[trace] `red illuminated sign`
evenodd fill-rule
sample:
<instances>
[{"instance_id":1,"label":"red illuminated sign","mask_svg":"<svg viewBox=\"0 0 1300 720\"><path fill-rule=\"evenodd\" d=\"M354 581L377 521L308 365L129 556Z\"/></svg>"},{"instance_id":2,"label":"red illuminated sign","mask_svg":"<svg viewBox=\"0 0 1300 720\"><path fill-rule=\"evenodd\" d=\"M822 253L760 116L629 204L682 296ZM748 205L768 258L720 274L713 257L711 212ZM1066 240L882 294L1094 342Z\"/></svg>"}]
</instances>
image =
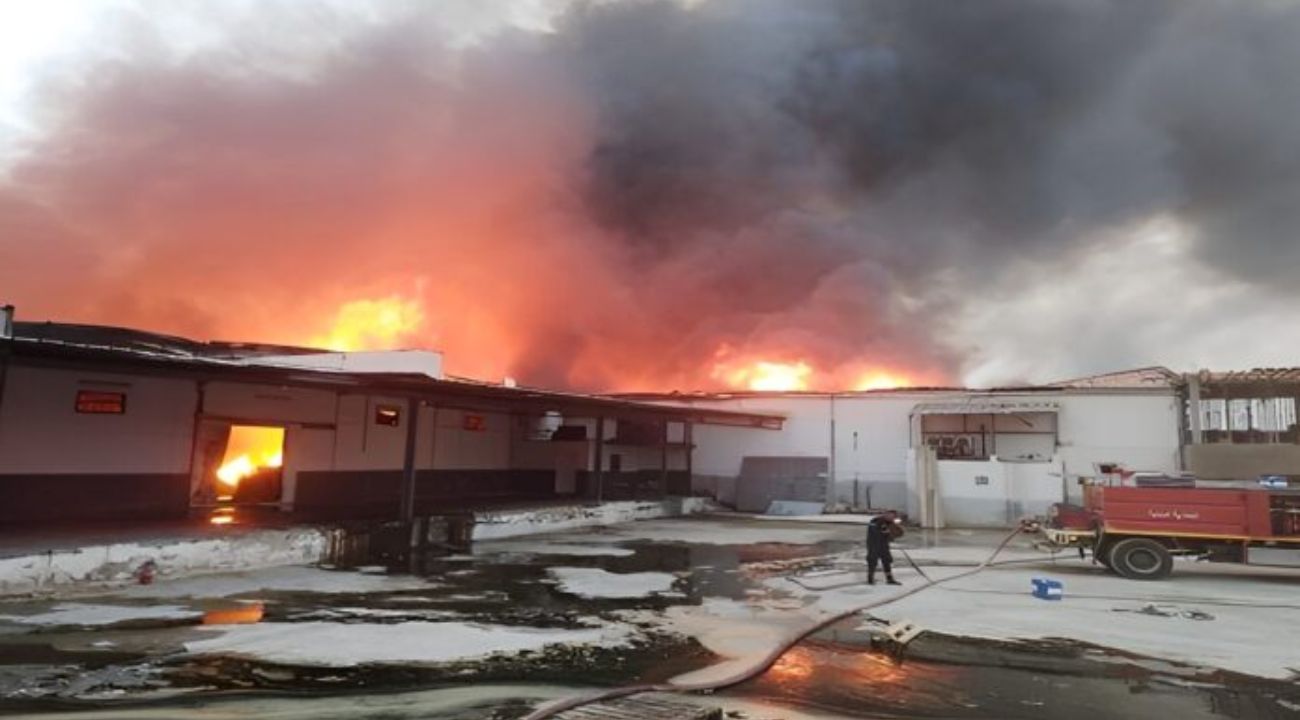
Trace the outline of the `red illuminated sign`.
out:
<instances>
[{"instance_id":1,"label":"red illuminated sign","mask_svg":"<svg viewBox=\"0 0 1300 720\"><path fill-rule=\"evenodd\" d=\"M83 390L77 392L75 404L75 412L83 414L124 414L126 393Z\"/></svg>"},{"instance_id":2,"label":"red illuminated sign","mask_svg":"<svg viewBox=\"0 0 1300 720\"><path fill-rule=\"evenodd\" d=\"M463 427L465 431L479 432L483 432L487 429L485 416L473 414L465 414L463 418Z\"/></svg>"}]
</instances>

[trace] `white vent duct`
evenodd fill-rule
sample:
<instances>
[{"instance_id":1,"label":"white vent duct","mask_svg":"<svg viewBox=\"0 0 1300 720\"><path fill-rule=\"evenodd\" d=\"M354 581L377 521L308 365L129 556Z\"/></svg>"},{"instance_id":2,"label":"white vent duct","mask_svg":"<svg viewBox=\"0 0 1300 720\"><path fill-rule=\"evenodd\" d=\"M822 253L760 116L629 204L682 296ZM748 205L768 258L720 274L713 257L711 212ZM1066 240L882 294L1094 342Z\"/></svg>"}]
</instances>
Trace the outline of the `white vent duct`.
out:
<instances>
[{"instance_id":1,"label":"white vent duct","mask_svg":"<svg viewBox=\"0 0 1300 720\"><path fill-rule=\"evenodd\" d=\"M528 435L530 440L550 440L553 435L563 424L563 418L560 413L553 411L548 411L543 415L532 420L530 424Z\"/></svg>"}]
</instances>

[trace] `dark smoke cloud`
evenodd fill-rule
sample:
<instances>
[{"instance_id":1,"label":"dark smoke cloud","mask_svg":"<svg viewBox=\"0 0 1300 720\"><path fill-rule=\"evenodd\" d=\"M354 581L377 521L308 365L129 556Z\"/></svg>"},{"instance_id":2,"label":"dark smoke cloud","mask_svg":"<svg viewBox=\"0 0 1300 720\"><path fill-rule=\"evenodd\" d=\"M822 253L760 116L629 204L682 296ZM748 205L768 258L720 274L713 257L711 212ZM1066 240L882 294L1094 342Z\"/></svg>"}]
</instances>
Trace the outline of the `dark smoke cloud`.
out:
<instances>
[{"instance_id":1,"label":"dark smoke cloud","mask_svg":"<svg viewBox=\"0 0 1300 720\"><path fill-rule=\"evenodd\" d=\"M229 43L181 57L158 49L138 17L113 58L90 64L81 77L51 84L49 112L59 120L0 188L0 282L27 313L144 325L178 333L304 342L347 300L398 293L424 304L426 340L447 349L453 370L584 388L659 388L716 385L715 363L808 360L826 385L851 385L865 369L907 369L927 380L957 380L966 365L947 318L996 287L1000 302L1016 303L1009 266L1036 260L1070 273L1072 259L1103 251L1097 236L1163 215L1190 231L1195 258L1225 277L1287 291L1300 251L1300 6L1290 2L1161 1L981 2L716 0L698 3L625 0L569 5L548 33L506 29L461 49L446 40L446 19L423 5L395 4L365 23L271 7L252 19L221 18ZM1105 361L1080 352L1079 372ZM287 60L278 37L298 37Z\"/></svg>"}]
</instances>

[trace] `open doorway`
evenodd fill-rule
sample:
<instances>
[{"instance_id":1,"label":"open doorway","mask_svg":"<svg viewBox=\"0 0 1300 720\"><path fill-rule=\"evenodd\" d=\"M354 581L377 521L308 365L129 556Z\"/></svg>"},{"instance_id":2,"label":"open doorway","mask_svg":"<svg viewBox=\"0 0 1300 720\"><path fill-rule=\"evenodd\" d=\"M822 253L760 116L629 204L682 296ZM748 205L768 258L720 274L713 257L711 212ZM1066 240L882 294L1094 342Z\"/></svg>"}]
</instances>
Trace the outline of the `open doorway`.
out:
<instances>
[{"instance_id":1,"label":"open doorway","mask_svg":"<svg viewBox=\"0 0 1300 720\"><path fill-rule=\"evenodd\" d=\"M286 428L282 426L241 424L205 419L199 431L190 507L197 509L231 508L239 506L278 505L282 495ZM214 522L218 521L219 515L214 515Z\"/></svg>"}]
</instances>

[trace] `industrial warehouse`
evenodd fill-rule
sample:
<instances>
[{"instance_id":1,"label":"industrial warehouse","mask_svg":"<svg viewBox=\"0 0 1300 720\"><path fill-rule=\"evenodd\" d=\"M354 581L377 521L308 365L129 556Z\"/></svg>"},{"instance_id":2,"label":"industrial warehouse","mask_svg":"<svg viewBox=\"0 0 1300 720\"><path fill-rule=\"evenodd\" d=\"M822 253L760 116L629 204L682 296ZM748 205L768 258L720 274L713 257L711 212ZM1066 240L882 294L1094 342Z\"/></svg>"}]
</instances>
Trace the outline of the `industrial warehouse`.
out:
<instances>
[{"instance_id":1,"label":"industrial warehouse","mask_svg":"<svg viewBox=\"0 0 1300 720\"><path fill-rule=\"evenodd\" d=\"M1271 693L1268 707L1290 707L1291 615L1289 572L1300 552L1295 370L1182 374L1151 367L1042 385L992 389L906 388L874 391L578 394L447 377L440 353L425 350L344 352L259 344L200 342L125 328L19 321L0 340L0 628L0 656L12 663L52 651L61 663L0 678L2 697L147 699L134 672L154 674L163 687L184 687L194 664L219 663L211 688L275 690L290 675L295 687L439 687L448 671L496 700L498 672L531 673L540 664L590 676L631 663L656 668L666 656L707 672L741 665L760 675L660 686L673 693L703 687L711 693L686 702L642 692L623 705L590 701L590 717L706 717L696 712L752 709L713 691L753 677L803 690L809 677L884 652L953 672L950 658L973 652L1013 673L1050 661L1063 678L1130 671L1133 656L1158 658L1201 683L1177 691L1191 699L1220 692L1216 672L1241 673ZM917 538L900 547L882 595L858 552L864 528L896 513ZM847 624L801 646L806 630L850 620L866 608L897 604L885 625ZM883 666L852 677L880 705ZM1168 631L1169 617L1207 624L1192 642ZM131 665L93 666L107 649L129 654ZM1252 573L1223 576L1197 562L1207 558ZM1065 707L1087 700L1080 690L1043 702ZM1154 602L1134 579L1165 581ZM941 691L921 707L950 707ZM1105 504L1104 530L1087 515ZM1001 707L993 691L978 696L984 706Z\"/></svg>"},{"instance_id":2,"label":"industrial warehouse","mask_svg":"<svg viewBox=\"0 0 1300 720\"><path fill-rule=\"evenodd\" d=\"M1084 482L1116 481L1139 474L1149 482L1186 476L1206 481L1252 481L1265 476L1300 477L1300 437L1297 433L1296 405L1300 392L1300 370L1274 370L1180 375L1159 366L1036 386L983 390L953 389L905 389L844 393L778 393L638 394L625 397L713 409L775 414L786 419L780 433L750 435L720 426L698 430L693 486L743 510L762 512L773 499L798 499L851 506L901 509L926 527L1010 527L1025 516L1042 516L1052 503L1081 501ZM812 459L794 477L768 466L784 457Z\"/></svg>"},{"instance_id":3,"label":"industrial warehouse","mask_svg":"<svg viewBox=\"0 0 1300 720\"><path fill-rule=\"evenodd\" d=\"M1085 482L1132 476L1226 480L1300 476L1296 423L1300 371L1203 373L1185 376L1154 367L1039 386L984 390L913 388L846 393L778 393L585 395L445 378L440 354L428 351L332 352L253 344L203 343L120 328L18 322L4 345L3 393L0 397L0 521L9 525L90 520L154 520L206 515L221 523L234 511L291 519L404 518L498 505L703 495L745 512L764 512L777 501L809 502L823 509L897 509L926 527L1010 527L1026 516L1042 516L1054 502L1080 502Z\"/></svg>"},{"instance_id":4,"label":"industrial warehouse","mask_svg":"<svg viewBox=\"0 0 1300 720\"><path fill-rule=\"evenodd\" d=\"M692 427L723 422L757 432L774 432L782 420L771 414L689 408L445 379L437 352L324 353L296 348L200 343L120 328L18 323L4 345L4 390L0 402L0 522L8 524L54 523L84 520L159 520L213 513L217 522L234 509L310 519L401 518L491 504L582 497L594 500L689 494Z\"/></svg>"},{"instance_id":5,"label":"industrial warehouse","mask_svg":"<svg viewBox=\"0 0 1300 720\"><path fill-rule=\"evenodd\" d=\"M50 0L0 3L0 717L16 720L880 720L1300 720L1300 116L1300 0L1006 0L966 3L914 0L204 0Z\"/></svg>"}]
</instances>

